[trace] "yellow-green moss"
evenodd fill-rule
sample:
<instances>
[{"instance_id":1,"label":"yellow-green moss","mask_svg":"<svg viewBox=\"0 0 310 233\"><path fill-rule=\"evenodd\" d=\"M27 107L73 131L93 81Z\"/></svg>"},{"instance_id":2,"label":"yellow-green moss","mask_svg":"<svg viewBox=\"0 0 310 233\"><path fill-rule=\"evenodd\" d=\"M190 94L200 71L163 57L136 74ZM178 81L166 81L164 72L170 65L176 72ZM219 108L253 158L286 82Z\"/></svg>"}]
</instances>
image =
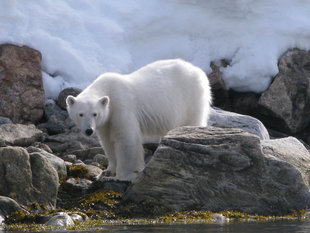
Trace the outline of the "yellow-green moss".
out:
<instances>
[{"instance_id":1,"label":"yellow-green moss","mask_svg":"<svg viewBox=\"0 0 310 233\"><path fill-rule=\"evenodd\" d=\"M118 204L120 199L122 196L123 195L114 191L110 190L111 191L104 191L98 192L88 195L80 201L81 205L84 207L91 207L99 204L101 205L105 205L111 208Z\"/></svg>"},{"instance_id":2,"label":"yellow-green moss","mask_svg":"<svg viewBox=\"0 0 310 233\"><path fill-rule=\"evenodd\" d=\"M210 211L177 211L173 213L163 216L155 218L123 218L115 216L111 219L105 217L110 215L109 211L101 211L97 210L96 214L101 217L100 218L83 222L76 222L75 226L67 227L62 227L48 226L40 224L32 224L28 225L24 224L13 224L5 226L6 230L18 232L24 231L33 232L37 232L57 230L59 229L64 230L82 230L93 229L93 231L96 227L99 231L104 225L143 225L166 224L211 224L215 222L215 215L221 214L228 218L227 224L232 221L256 221L258 222L273 221L285 219L291 220L298 219L305 219L304 216L307 212L303 210L301 211L295 211L290 215L280 217L272 216L268 216L250 215L245 213L234 211L224 211L217 214ZM23 213L14 213L19 216L19 215L23 216ZM93 212L88 214L94 214ZM69 214L71 212L66 212ZM82 215L80 212L78 214Z\"/></svg>"},{"instance_id":3,"label":"yellow-green moss","mask_svg":"<svg viewBox=\"0 0 310 233\"><path fill-rule=\"evenodd\" d=\"M85 178L88 173L88 169L82 165L72 165L74 166L70 166L68 170L68 174L66 174L70 177L74 177Z\"/></svg>"}]
</instances>

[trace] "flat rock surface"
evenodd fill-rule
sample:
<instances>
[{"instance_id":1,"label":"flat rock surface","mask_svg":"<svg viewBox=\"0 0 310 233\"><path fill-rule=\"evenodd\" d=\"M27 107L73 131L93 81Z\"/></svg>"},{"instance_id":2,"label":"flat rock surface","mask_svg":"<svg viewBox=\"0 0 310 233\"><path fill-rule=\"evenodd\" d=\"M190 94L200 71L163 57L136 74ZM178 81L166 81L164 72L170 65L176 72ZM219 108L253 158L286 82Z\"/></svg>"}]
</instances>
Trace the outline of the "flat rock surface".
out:
<instances>
[{"instance_id":1,"label":"flat rock surface","mask_svg":"<svg viewBox=\"0 0 310 233\"><path fill-rule=\"evenodd\" d=\"M31 125L15 124L2 124L4 125L0 125L0 144L15 146L29 146L35 142L40 141L43 135L43 132L35 127L35 125L29 124Z\"/></svg>"}]
</instances>

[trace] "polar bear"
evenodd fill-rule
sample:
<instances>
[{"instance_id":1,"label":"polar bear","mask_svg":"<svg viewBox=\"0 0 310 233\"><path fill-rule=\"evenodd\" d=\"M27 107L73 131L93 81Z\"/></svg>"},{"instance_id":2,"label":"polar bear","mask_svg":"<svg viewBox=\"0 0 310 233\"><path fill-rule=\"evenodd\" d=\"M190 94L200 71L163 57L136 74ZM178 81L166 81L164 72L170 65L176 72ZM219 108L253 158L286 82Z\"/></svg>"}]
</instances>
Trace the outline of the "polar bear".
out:
<instances>
[{"instance_id":1,"label":"polar bear","mask_svg":"<svg viewBox=\"0 0 310 233\"><path fill-rule=\"evenodd\" d=\"M132 181L145 166L144 159L143 137L163 136L170 130L180 126L206 126L211 102L211 93L208 79L201 69L181 59L170 59L157 61L143 67L133 73L124 75L116 73L105 73L101 75L89 86L76 97L68 96L66 100L69 115L80 129L88 136L96 133L104 150L109 162L108 166L103 175L115 176L115 179Z\"/></svg>"}]
</instances>

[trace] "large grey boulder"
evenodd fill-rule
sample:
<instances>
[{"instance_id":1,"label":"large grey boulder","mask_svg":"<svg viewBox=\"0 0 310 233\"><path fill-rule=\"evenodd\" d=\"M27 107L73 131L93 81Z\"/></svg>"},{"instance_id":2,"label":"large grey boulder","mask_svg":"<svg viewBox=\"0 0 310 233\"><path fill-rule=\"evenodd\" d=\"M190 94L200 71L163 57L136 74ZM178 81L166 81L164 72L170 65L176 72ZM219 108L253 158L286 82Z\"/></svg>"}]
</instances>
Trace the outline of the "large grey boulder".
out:
<instances>
[{"instance_id":1,"label":"large grey boulder","mask_svg":"<svg viewBox=\"0 0 310 233\"><path fill-rule=\"evenodd\" d=\"M250 116L238 114L237 113L225 111L217 108L211 108L209 117L208 121L208 125L210 126L214 126L224 128L239 128L243 130L258 136L261 140L268 139L270 138L267 130L263 124L262 122L255 118Z\"/></svg>"},{"instance_id":2,"label":"large grey boulder","mask_svg":"<svg viewBox=\"0 0 310 233\"><path fill-rule=\"evenodd\" d=\"M43 136L43 132L35 127L34 125L30 124L31 125L15 124L2 124L4 125L0 125L0 144L4 145L19 146L28 146L32 144L37 141L41 141Z\"/></svg>"},{"instance_id":3,"label":"large grey boulder","mask_svg":"<svg viewBox=\"0 0 310 233\"><path fill-rule=\"evenodd\" d=\"M253 214L273 215L280 215L295 210L306 208L310 205L309 179L310 165L310 154L299 142L290 138L283 141L264 140L262 145L259 137L239 129L210 127L205 128L189 127L182 127L171 131L163 139L155 154L144 170L130 187L124 196L124 200L140 203L151 202L165 206L172 210L178 210L201 209L214 211L231 210L238 210ZM280 149L282 144L286 144L286 148Z\"/></svg>"},{"instance_id":4,"label":"large grey boulder","mask_svg":"<svg viewBox=\"0 0 310 233\"><path fill-rule=\"evenodd\" d=\"M265 117L267 123L269 120L269 125L281 131L293 134L299 132L308 126L310 122L310 52L295 49L289 51L282 56L279 63L279 72L272 83L268 90L263 93L259 100L259 104L262 108L261 112Z\"/></svg>"},{"instance_id":5,"label":"large grey boulder","mask_svg":"<svg viewBox=\"0 0 310 233\"><path fill-rule=\"evenodd\" d=\"M6 147L0 148L0 195L10 197L16 199L20 204L28 205L34 202L44 204L48 207L51 208L55 207L58 190L58 184L59 180L57 172L51 164L45 157L38 153L32 153L30 156L25 149L20 147L13 147L10 146Z\"/></svg>"}]
</instances>

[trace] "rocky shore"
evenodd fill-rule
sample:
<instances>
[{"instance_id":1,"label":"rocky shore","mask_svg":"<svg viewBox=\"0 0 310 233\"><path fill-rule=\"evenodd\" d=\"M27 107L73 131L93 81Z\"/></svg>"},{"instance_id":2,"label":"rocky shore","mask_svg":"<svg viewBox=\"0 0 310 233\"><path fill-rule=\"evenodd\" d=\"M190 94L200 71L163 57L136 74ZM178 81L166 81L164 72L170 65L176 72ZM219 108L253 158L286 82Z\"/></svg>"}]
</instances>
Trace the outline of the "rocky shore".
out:
<instances>
[{"instance_id":1,"label":"rocky shore","mask_svg":"<svg viewBox=\"0 0 310 233\"><path fill-rule=\"evenodd\" d=\"M183 127L172 130L157 144L144 144L147 166L133 183L97 178L107 165L107 161L96 137L89 137L82 135L69 118L65 108L65 98L69 95L77 95L81 90L73 88L63 90L57 100L44 102L44 95L40 62L41 58L40 52L29 48L10 45L1 45L0 51L0 225L5 224L8 228L15 223L28 223L73 227L83 222L102 221L128 221L133 218L155 218L159 221L176 218L182 218L181 215L199 216L209 222L218 219L237 218L242 211L244 218L255 218L252 216L280 216L307 209L310 204L310 156L309 152L310 136L310 52L292 50L283 55L279 63L279 73L266 91L261 94L228 92L221 78L220 66L230 65L224 59L221 64L212 64L213 72L208 76L212 85L214 104L209 120L209 126L205 128L191 127ZM306 211L298 214L306 216Z\"/></svg>"}]
</instances>

